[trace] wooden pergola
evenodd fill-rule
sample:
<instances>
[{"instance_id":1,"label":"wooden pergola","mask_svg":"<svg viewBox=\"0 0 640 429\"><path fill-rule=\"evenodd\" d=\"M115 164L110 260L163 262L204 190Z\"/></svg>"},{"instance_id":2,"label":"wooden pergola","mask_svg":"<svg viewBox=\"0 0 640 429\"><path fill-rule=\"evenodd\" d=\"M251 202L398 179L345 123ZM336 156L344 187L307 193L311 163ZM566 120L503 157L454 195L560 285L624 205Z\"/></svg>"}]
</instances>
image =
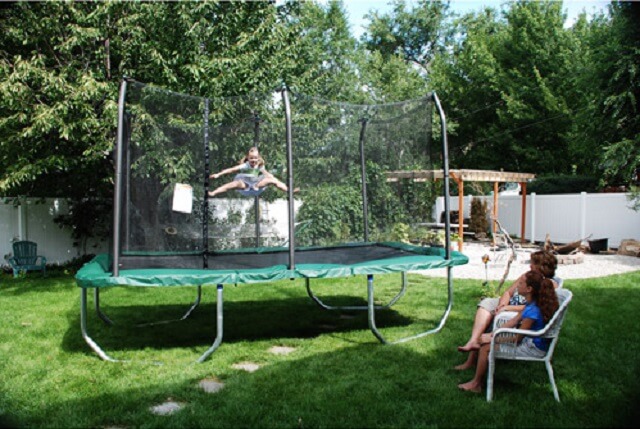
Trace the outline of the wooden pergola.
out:
<instances>
[{"instance_id":1,"label":"wooden pergola","mask_svg":"<svg viewBox=\"0 0 640 429\"><path fill-rule=\"evenodd\" d=\"M493 182L494 191L493 196L492 225L492 232L495 236L496 228L496 224L495 220L498 216L498 193L499 183L512 182L516 182L520 184L522 192L521 227L521 241L524 242L526 219L526 186L528 181L534 179L536 175L529 173L524 173L482 170L460 169L458 170L449 170L449 176L457 183L459 191L458 196L459 206L458 229L458 248L462 251L464 228L463 222L464 218L464 206L463 202L464 194L464 189L463 185L465 181ZM445 177L443 170L417 170L415 171L392 171L386 172L387 182L396 182L401 179L409 179L418 182L441 180Z\"/></svg>"}]
</instances>

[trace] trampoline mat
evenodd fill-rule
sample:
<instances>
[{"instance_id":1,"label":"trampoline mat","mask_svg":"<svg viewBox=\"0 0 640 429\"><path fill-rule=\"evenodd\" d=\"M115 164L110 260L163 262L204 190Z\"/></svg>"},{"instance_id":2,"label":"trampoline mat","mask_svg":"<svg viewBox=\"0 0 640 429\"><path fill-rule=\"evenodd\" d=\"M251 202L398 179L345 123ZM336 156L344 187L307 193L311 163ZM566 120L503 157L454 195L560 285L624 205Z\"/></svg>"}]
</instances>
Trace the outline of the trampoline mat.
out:
<instances>
[{"instance_id":1,"label":"trampoline mat","mask_svg":"<svg viewBox=\"0 0 640 429\"><path fill-rule=\"evenodd\" d=\"M280 265L289 265L289 252L285 249L271 251L262 249L257 251L227 252L207 255L207 268L204 268L203 255L121 255L120 260L120 269L167 268L226 270L257 269ZM295 251L294 258L295 264L330 264L351 265L371 261L416 255L417 251L388 245L372 244L370 245L299 249ZM429 252L435 254L440 254L435 252Z\"/></svg>"},{"instance_id":2,"label":"trampoline mat","mask_svg":"<svg viewBox=\"0 0 640 429\"><path fill-rule=\"evenodd\" d=\"M390 242L392 243L361 243L330 247L302 248L294 252L294 268L289 267L289 249L261 248L211 254L123 254L119 260L119 276L111 276L108 255L99 255L79 271L76 277L79 287L103 287L119 285L136 286L161 286L265 282L290 278L314 278L343 277L362 274L378 274L449 267L466 264L469 258L459 252L451 251L450 258L446 259L444 249Z\"/></svg>"}]
</instances>

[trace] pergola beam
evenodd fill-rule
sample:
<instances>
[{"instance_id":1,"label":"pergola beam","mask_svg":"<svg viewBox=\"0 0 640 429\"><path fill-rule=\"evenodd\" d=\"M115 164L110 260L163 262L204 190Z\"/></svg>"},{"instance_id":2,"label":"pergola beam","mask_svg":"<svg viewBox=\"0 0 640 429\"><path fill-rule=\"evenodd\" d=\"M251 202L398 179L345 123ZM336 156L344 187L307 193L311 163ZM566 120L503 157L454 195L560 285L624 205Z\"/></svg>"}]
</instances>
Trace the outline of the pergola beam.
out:
<instances>
[{"instance_id":1,"label":"pergola beam","mask_svg":"<svg viewBox=\"0 0 640 429\"><path fill-rule=\"evenodd\" d=\"M493 182L494 185L493 218L497 220L498 212L498 184L502 182L516 182L520 184L522 192L521 219L521 242L525 242L526 208L526 197L527 193L526 186L527 182L535 178L536 174L485 170L461 169L449 170L449 176L458 183L459 211L459 235L458 248L462 251L462 239L464 231L463 226L464 219L463 214L464 181L470 181ZM407 179L417 182L424 182L444 179L444 172L441 170L400 170L385 172L388 182L397 182L403 179ZM495 220L492 224L492 232L495 236L496 225Z\"/></svg>"}]
</instances>

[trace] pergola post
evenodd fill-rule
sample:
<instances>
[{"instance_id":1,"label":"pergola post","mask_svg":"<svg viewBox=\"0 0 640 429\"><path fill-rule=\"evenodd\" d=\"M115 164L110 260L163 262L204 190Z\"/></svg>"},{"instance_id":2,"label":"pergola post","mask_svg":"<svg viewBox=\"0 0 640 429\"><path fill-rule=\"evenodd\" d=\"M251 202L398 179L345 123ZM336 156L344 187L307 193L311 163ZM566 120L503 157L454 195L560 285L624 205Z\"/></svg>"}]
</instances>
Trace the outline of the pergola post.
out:
<instances>
[{"instance_id":1,"label":"pergola post","mask_svg":"<svg viewBox=\"0 0 640 429\"><path fill-rule=\"evenodd\" d=\"M464 184L463 179L452 171L450 171L450 175L454 180L458 187L458 245L458 251L462 251L463 247L463 240L464 228L463 224L464 214L464 190L463 186ZM449 234L450 230L445 233Z\"/></svg>"},{"instance_id":2,"label":"pergola post","mask_svg":"<svg viewBox=\"0 0 640 429\"><path fill-rule=\"evenodd\" d=\"M498 194L499 186L497 180L495 183L494 181L493 200L492 217L493 221L492 222L492 245L495 246L496 244L495 235L497 227L498 211Z\"/></svg>"},{"instance_id":3,"label":"pergola post","mask_svg":"<svg viewBox=\"0 0 640 429\"><path fill-rule=\"evenodd\" d=\"M520 182L521 189L522 195L521 221L521 243L524 244L526 240L525 241L526 211L526 206L527 186L527 182Z\"/></svg>"}]
</instances>

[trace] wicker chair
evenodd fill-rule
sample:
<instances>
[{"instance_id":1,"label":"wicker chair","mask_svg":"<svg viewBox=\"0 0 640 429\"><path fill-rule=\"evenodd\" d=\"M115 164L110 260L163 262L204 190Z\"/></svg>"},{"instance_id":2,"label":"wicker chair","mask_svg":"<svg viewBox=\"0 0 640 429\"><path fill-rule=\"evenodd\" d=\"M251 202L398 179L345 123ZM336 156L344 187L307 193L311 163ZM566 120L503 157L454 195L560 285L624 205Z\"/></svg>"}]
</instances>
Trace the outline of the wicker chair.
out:
<instances>
[{"instance_id":1,"label":"wicker chair","mask_svg":"<svg viewBox=\"0 0 640 429\"><path fill-rule=\"evenodd\" d=\"M46 257L37 254L37 245L35 242L27 241L18 241L13 243L13 256L7 259L13 270L14 277L18 276L20 272L35 271L42 271L43 275L46 275Z\"/></svg>"},{"instance_id":2,"label":"wicker chair","mask_svg":"<svg viewBox=\"0 0 640 429\"><path fill-rule=\"evenodd\" d=\"M556 290L560 304L558 309L551 319L542 330L536 331L525 330L513 328L501 328L501 325L516 314L512 312L505 312L496 317L494 321L494 334L491 343L488 361L487 384L487 401L491 401L493 396L493 384L495 368L495 364L497 359L544 362L547 370L555 398L558 402L560 401L557 387L555 383L553 370L551 362L557 343L562 325L568 308L569 303L572 299L572 292L561 287ZM515 355L517 334L522 334L531 337L541 337L550 339L550 343L549 348L545 356L539 358L529 357L519 357Z\"/></svg>"}]
</instances>

